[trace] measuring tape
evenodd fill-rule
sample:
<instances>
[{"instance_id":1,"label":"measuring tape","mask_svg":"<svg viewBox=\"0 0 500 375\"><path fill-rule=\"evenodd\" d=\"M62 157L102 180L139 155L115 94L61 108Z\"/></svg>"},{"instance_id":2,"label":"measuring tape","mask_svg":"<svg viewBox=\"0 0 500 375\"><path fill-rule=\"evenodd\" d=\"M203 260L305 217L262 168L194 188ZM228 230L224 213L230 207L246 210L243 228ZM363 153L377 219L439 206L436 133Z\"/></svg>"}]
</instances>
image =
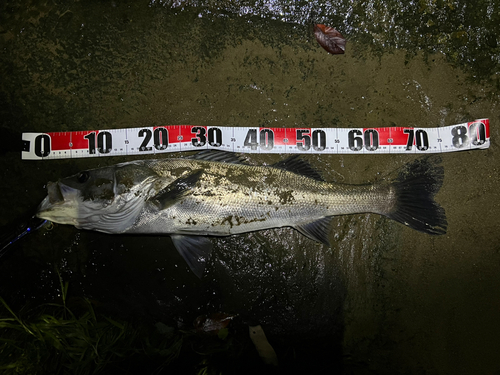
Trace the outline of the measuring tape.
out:
<instances>
[{"instance_id":1,"label":"measuring tape","mask_svg":"<svg viewBox=\"0 0 500 375\"><path fill-rule=\"evenodd\" d=\"M326 154L381 154L392 153L405 154L412 153L421 154L450 152L475 149L484 149L490 147L489 119L479 119L471 122L436 128L391 127L379 128L282 128L173 125L135 128L65 132L37 133L23 133L22 159L37 160L153 154L208 149L244 153L303 153Z\"/></svg>"}]
</instances>

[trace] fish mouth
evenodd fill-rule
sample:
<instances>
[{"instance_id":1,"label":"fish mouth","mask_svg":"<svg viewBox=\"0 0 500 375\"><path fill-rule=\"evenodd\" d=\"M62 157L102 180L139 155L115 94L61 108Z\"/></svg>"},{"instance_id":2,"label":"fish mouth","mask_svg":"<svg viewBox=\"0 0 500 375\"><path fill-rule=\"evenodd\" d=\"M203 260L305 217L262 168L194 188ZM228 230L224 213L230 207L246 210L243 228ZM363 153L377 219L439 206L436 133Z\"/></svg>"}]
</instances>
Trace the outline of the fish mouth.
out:
<instances>
[{"instance_id":1,"label":"fish mouth","mask_svg":"<svg viewBox=\"0 0 500 375\"><path fill-rule=\"evenodd\" d=\"M43 201L39 205L36 216L40 218L59 223L66 222L70 216L74 216L73 212L76 212L76 208L77 198L79 195L79 191L64 184L60 182L49 182L47 185L47 195Z\"/></svg>"},{"instance_id":2,"label":"fish mouth","mask_svg":"<svg viewBox=\"0 0 500 375\"><path fill-rule=\"evenodd\" d=\"M47 197L50 204L56 204L64 201L64 197L60 187L60 184L56 182L56 183L52 182L48 182L47 187L48 196Z\"/></svg>"},{"instance_id":3,"label":"fish mouth","mask_svg":"<svg viewBox=\"0 0 500 375\"><path fill-rule=\"evenodd\" d=\"M73 188L58 181L59 182L48 182L47 187L47 192L48 194L46 198L50 204L55 205L62 204L62 203L70 201L75 198L78 194L78 189Z\"/></svg>"}]
</instances>

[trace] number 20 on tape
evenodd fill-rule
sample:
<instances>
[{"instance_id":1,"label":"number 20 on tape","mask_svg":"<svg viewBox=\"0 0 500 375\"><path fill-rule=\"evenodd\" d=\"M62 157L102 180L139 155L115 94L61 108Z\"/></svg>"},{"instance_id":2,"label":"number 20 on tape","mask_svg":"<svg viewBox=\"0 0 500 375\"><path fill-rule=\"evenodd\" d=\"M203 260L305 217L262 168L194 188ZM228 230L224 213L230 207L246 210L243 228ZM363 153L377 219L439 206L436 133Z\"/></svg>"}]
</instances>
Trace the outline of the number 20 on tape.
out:
<instances>
[{"instance_id":1,"label":"number 20 on tape","mask_svg":"<svg viewBox=\"0 0 500 375\"><path fill-rule=\"evenodd\" d=\"M396 127L374 128L278 128L177 125L135 128L65 132L35 133L23 133L22 159L41 160L71 158L150 154L209 149L245 153L303 153L326 154L366 154L371 155L379 153L437 153L489 148L490 142L489 119L479 119L466 123L434 128Z\"/></svg>"}]
</instances>

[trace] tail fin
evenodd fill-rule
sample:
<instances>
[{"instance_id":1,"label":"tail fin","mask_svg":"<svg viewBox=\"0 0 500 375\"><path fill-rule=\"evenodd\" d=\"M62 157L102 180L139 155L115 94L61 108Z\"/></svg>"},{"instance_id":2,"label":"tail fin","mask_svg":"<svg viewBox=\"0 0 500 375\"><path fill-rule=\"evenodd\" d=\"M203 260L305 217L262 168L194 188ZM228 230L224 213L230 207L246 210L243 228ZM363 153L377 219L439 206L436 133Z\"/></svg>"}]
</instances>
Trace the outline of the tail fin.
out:
<instances>
[{"instance_id":1,"label":"tail fin","mask_svg":"<svg viewBox=\"0 0 500 375\"><path fill-rule=\"evenodd\" d=\"M434 156L415 160L400 171L397 179L393 184L395 191L397 202L392 212L386 215L390 218L398 221L414 229L433 235L440 235L446 233L447 223L445 211L439 204L434 201L434 197L441 187L444 176L444 168L439 165L442 159L438 156Z\"/></svg>"}]
</instances>

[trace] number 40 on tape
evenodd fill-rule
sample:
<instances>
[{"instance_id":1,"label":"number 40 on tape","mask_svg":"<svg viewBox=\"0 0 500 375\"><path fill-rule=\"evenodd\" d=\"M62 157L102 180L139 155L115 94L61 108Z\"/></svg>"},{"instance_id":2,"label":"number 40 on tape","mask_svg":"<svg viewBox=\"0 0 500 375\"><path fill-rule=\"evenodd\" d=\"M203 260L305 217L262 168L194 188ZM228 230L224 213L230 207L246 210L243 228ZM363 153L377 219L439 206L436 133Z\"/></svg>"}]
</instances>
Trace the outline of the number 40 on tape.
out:
<instances>
[{"instance_id":1,"label":"number 40 on tape","mask_svg":"<svg viewBox=\"0 0 500 375\"><path fill-rule=\"evenodd\" d=\"M186 125L173 125L135 128L43 133L23 133L22 159L38 160L151 154L212 149L231 152L250 153L302 153L325 154L352 154L421 153L438 153L489 148L490 142L489 119L480 119L465 123L443 127L429 128L402 127L366 128L309 128L305 127L289 128L235 127Z\"/></svg>"}]
</instances>

